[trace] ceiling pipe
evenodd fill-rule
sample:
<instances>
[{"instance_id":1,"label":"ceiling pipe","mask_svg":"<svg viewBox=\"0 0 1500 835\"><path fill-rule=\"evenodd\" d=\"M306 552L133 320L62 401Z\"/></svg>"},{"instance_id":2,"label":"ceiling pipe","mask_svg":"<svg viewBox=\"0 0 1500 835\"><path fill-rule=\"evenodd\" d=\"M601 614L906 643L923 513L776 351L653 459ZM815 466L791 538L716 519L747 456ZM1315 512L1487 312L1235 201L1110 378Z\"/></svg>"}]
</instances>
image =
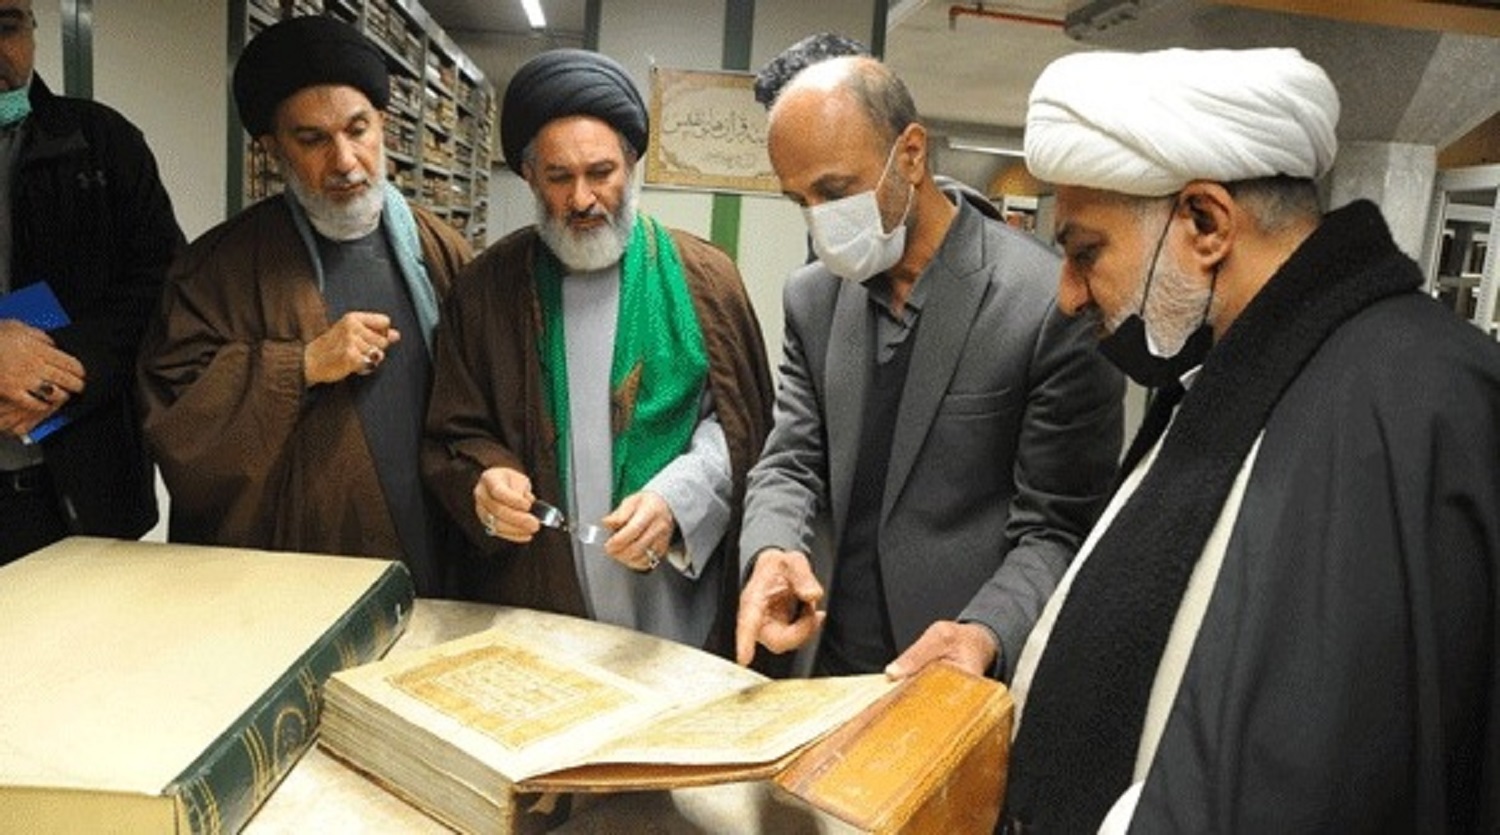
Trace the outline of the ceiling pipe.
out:
<instances>
[{"instance_id":1,"label":"ceiling pipe","mask_svg":"<svg viewBox=\"0 0 1500 835\"><path fill-rule=\"evenodd\" d=\"M970 16L1012 22L1063 28L1064 20L986 9L982 2L977 2L973 5L951 5L948 12L950 30L955 29L957 19L962 16Z\"/></svg>"}]
</instances>

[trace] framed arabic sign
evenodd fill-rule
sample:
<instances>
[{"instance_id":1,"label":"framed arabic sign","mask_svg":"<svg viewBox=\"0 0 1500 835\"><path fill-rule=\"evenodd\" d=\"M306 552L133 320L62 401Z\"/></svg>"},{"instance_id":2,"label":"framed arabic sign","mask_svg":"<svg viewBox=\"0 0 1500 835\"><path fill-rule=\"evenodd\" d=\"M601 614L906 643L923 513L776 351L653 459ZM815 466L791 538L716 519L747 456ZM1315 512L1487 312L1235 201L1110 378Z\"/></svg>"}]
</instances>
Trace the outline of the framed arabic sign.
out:
<instances>
[{"instance_id":1,"label":"framed arabic sign","mask_svg":"<svg viewBox=\"0 0 1500 835\"><path fill-rule=\"evenodd\" d=\"M771 167L766 147L766 112L753 96L753 74L727 71L672 70L653 67L651 77L650 134L645 182L656 185L731 191L780 193L779 183Z\"/></svg>"}]
</instances>

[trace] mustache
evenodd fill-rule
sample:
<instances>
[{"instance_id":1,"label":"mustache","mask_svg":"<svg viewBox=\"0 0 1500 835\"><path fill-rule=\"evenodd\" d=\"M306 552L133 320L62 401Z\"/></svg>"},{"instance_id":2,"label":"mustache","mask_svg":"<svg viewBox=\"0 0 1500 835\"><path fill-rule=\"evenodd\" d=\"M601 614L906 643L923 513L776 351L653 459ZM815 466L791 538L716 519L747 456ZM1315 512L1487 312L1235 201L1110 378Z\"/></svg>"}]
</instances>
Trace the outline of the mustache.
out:
<instances>
[{"instance_id":1,"label":"mustache","mask_svg":"<svg viewBox=\"0 0 1500 835\"><path fill-rule=\"evenodd\" d=\"M611 220L610 213L597 203L588 209L580 211L568 210L564 218L565 222L570 222L597 219Z\"/></svg>"},{"instance_id":2,"label":"mustache","mask_svg":"<svg viewBox=\"0 0 1500 835\"><path fill-rule=\"evenodd\" d=\"M362 170L356 170L343 175L336 174L328 175L324 180L324 188L339 188L367 184L371 178Z\"/></svg>"}]
</instances>

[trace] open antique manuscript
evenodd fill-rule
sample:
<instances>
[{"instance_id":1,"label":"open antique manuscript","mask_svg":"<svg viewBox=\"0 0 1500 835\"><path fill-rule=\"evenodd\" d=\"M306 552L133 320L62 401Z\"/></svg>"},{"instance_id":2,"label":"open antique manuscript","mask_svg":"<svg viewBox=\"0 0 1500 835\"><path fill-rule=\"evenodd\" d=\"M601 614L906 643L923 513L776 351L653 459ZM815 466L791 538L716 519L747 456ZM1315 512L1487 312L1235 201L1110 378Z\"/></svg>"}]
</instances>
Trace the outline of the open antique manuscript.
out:
<instances>
[{"instance_id":1,"label":"open antique manuscript","mask_svg":"<svg viewBox=\"0 0 1500 835\"><path fill-rule=\"evenodd\" d=\"M700 650L609 625L528 610L503 610L492 628L478 634L336 674L326 688L321 742L326 749L440 820L464 831L508 832L542 828L556 792L667 788L770 777L806 746L844 724L895 687L881 675L776 682Z\"/></svg>"}]
</instances>

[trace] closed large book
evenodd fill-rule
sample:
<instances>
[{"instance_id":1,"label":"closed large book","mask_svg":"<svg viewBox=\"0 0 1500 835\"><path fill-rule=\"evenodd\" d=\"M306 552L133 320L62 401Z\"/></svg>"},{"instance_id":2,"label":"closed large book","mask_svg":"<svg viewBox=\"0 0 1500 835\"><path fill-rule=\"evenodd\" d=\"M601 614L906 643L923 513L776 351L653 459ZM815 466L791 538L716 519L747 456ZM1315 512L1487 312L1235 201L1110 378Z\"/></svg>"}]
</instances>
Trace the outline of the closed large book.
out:
<instances>
[{"instance_id":1,"label":"closed large book","mask_svg":"<svg viewBox=\"0 0 1500 835\"><path fill-rule=\"evenodd\" d=\"M828 736L808 748L774 778L774 784L793 802L818 811L822 833L986 833L993 832L1005 790L1014 705L1007 689L997 682L969 675L950 665L932 665Z\"/></svg>"},{"instance_id":2,"label":"closed large book","mask_svg":"<svg viewBox=\"0 0 1500 835\"><path fill-rule=\"evenodd\" d=\"M381 656L405 627L414 595L405 566L390 561L74 537L0 568L0 719L0 831L31 833L217 833L238 831L312 742L318 724L321 686L332 672Z\"/></svg>"},{"instance_id":3,"label":"closed large book","mask_svg":"<svg viewBox=\"0 0 1500 835\"><path fill-rule=\"evenodd\" d=\"M990 778L1003 768L1000 749L977 739L987 732L1008 737L1008 696L1000 684L938 668L899 685L878 675L774 681L699 650L617 627L529 610L501 610L492 628L478 634L335 674L327 686L320 746L447 825L466 833L539 832L557 824L571 794L683 788L773 779L812 750L828 761L839 753L817 741L859 724L872 709L893 718L872 723L886 729L894 719L919 717L924 724L907 729L925 738L963 744L964 752L947 764L982 765ZM900 764L914 776L885 803L918 807L951 776L935 762ZM867 775L837 772L837 780L887 780L873 770L893 768L873 751L895 739L862 731L841 743L848 753L866 752ZM842 811L821 803L835 794L827 781L813 783L809 801L832 821ZM911 704L933 698L950 687L963 692L962 698L935 701L935 710L911 711ZM928 757L934 748L907 747L904 752ZM881 819L914 819L914 813L896 812ZM996 762L979 763L985 753Z\"/></svg>"}]
</instances>

